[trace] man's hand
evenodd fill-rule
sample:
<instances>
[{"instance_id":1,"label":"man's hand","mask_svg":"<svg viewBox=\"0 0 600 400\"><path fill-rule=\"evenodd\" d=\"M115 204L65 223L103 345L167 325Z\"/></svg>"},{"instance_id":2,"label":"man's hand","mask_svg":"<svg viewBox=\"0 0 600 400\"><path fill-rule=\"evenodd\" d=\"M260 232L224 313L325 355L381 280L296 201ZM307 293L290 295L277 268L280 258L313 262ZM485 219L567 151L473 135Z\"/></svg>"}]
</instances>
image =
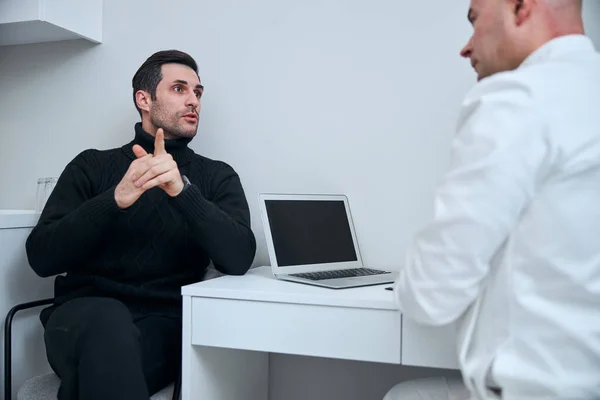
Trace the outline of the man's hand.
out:
<instances>
[{"instance_id":1,"label":"man's hand","mask_svg":"<svg viewBox=\"0 0 600 400\"><path fill-rule=\"evenodd\" d=\"M133 161L124 177L115 190L115 199L118 205L122 209L127 208L134 204L145 191L157 186L164 190L168 195L173 197L178 195L183 189L184 185L176 163L173 159L171 155L166 152L164 140L164 133L162 129L158 129L155 138L155 150L154 155L147 153L141 146L137 145L133 146L133 151L138 159Z\"/></svg>"},{"instance_id":2,"label":"man's hand","mask_svg":"<svg viewBox=\"0 0 600 400\"><path fill-rule=\"evenodd\" d=\"M150 167L143 175L131 178L137 188L143 189L145 191L157 186L164 190L169 196L174 197L178 195L183 190L184 184L176 162L173 159L171 155L166 152L165 147L163 129L158 128L155 138L155 150L153 158L148 161Z\"/></svg>"},{"instance_id":3,"label":"man's hand","mask_svg":"<svg viewBox=\"0 0 600 400\"><path fill-rule=\"evenodd\" d=\"M148 165L153 156L147 153L141 146L136 145L133 148L134 153L138 159L132 162L125 175L115 189L115 201L120 209L126 209L135 203L139 198L143 194L144 190L135 186L134 181L138 177L145 173L150 168Z\"/></svg>"}]
</instances>

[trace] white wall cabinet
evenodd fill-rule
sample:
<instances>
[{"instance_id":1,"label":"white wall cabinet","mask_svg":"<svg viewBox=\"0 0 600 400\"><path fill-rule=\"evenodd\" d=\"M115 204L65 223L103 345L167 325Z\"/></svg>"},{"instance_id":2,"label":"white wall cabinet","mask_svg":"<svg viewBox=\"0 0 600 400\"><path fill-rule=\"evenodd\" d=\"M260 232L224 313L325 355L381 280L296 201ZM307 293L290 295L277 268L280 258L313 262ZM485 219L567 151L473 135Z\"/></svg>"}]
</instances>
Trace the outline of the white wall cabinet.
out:
<instances>
[{"instance_id":1,"label":"white wall cabinet","mask_svg":"<svg viewBox=\"0 0 600 400\"><path fill-rule=\"evenodd\" d=\"M102 0L0 0L0 46L78 39L86 39L94 43L102 43Z\"/></svg>"}]
</instances>

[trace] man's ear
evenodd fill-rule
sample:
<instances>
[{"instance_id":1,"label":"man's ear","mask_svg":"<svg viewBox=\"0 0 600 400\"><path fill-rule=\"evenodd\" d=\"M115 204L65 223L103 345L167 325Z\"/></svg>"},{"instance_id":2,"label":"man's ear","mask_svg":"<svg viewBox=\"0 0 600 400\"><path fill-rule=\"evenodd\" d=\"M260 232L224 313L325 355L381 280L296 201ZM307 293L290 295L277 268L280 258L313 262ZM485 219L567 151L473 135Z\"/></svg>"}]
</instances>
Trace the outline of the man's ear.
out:
<instances>
[{"instance_id":1,"label":"man's ear","mask_svg":"<svg viewBox=\"0 0 600 400\"><path fill-rule=\"evenodd\" d=\"M528 20L531 16L533 8L538 4L538 0L511 0L511 3L513 3L515 17L517 26L520 26Z\"/></svg>"},{"instance_id":2,"label":"man's ear","mask_svg":"<svg viewBox=\"0 0 600 400\"><path fill-rule=\"evenodd\" d=\"M136 103L139 109L145 111L149 112L150 104L151 106L152 101L150 93L144 90L138 90L136 93Z\"/></svg>"}]
</instances>

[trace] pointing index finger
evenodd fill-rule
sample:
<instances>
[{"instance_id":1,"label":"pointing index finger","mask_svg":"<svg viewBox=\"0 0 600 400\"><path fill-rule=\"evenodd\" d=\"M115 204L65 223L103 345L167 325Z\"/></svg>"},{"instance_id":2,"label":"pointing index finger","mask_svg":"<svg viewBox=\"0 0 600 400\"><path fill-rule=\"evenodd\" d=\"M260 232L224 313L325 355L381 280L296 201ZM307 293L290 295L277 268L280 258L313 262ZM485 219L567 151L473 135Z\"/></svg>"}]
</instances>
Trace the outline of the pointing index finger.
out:
<instances>
[{"instance_id":1,"label":"pointing index finger","mask_svg":"<svg viewBox=\"0 0 600 400\"><path fill-rule=\"evenodd\" d=\"M155 140L154 148L154 153L155 155L159 155L166 154L164 138L164 133L162 128L159 128L156 133Z\"/></svg>"}]
</instances>

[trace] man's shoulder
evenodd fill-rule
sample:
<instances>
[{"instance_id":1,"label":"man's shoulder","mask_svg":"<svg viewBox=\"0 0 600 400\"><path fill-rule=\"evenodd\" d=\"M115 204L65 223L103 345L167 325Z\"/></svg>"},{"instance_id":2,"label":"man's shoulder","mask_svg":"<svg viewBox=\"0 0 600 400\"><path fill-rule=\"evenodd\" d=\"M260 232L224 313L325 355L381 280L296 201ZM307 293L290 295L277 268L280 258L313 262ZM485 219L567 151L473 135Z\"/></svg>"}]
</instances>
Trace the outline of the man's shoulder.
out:
<instances>
[{"instance_id":1,"label":"man's shoulder","mask_svg":"<svg viewBox=\"0 0 600 400\"><path fill-rule=\"evenodd\" d=\"M535 93L535 89L530 83L526 77L512 71L495 74L480 81L469 91L461 107L457 123L457 132L464 134L472 134L479 138L487 137L491 140L509 140L511 136L509 133L515 133L520 131L522 126L537 127L541 121L542 113L536 97L540 95Z\"/></svg>"},{"instance_id":2,"label":"man's shoulder","mask_svg":"<svg viewBox=\"0 0 600 400\"><path fill-rule=\"evenodd\" d=\"M214 159L198 154L194 152L193 161L195 165L200 167L204 170L208 172L209 171L213 173L218 171L223 172L228 172L235 173L234 168L228 163L222 160Z\"/></svg>"},{"instance_id":3,"label":"man's shoulder","mask_svg":"<svg viewBox=\"0 0 600 400\"><path fill-rule=\"evenodd\" d=\"M534 90L525 77L510 71L496 74L480 81L468 92L461 106L458 122L459 129L470 121L483 118L487 119L491 118L498 123L507 123L521 119L525 115L537 114Z\"/></svg>"},{"instance_id":4,"label":"man's shoulder","mask_svg":"<svg viewBox=\"0 0 600 400\"><path fill-rule=\"evenodd\" d=\"M590 55L585 59L576 58L572 60L568 58L562 59L554 59L543 62L525 65L510 71L497 73L478 82L466 96L466 101L476 101L487 98L503 100L528 101L532 103L543 103L566 97L564 92L579 93L585 93L596 82L600 79L600 59L596 53Z\"/></svg>"},{"instance_id":5,"label":"man's shoulder","mask_svg":"<svg viewBox=\"0 0 600 400\"><path fill-rule=\"evenodd\" d=\"M82 151L75 156L70 163L81 167L88 166L94 166L100 163L108 161L112 158L116 157L120 154L121 150L120 148L116 148L101 150L93 148L89 148Z\"/></svg>"}]
</instances>

